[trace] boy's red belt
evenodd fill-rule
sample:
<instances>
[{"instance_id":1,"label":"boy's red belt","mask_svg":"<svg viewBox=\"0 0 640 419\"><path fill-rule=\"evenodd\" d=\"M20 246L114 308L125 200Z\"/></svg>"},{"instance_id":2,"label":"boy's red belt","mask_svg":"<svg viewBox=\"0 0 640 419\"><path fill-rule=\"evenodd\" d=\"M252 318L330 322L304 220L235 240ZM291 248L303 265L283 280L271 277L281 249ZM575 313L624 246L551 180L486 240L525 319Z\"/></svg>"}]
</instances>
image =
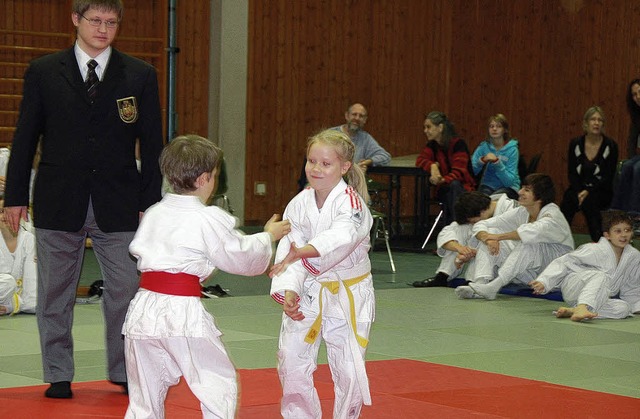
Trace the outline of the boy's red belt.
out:
<instances>
[{"instance_id":1,"label":"boy's red belt","mask_svg":"<svg viewBox=\"0 0 640 419\"><path fill-rule=\"evenodd\" d=\"M160 271L149 271L142 272L140 280L140 287L152 291L169 295L184 296L201 296L201 285L198 277L194 275L183 273L172 273Z\"/></svg>"}]
</instances>

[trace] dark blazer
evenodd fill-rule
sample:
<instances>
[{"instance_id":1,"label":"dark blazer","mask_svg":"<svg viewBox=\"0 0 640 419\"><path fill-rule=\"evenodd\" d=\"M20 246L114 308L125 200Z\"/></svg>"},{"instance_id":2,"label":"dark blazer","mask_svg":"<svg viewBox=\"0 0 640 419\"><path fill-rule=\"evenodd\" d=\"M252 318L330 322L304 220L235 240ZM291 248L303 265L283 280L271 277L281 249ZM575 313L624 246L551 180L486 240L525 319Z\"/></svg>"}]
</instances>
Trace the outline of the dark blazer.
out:
<instances>
[{"instance_id":1,"label":"dark blazer","mask_svg":"<svg viewBox=\"0 0 640 419\"><path fill-rule=\"evenodd\" d=\"M113 49L94 103L89 100L73 48L35 59L25 73L23 98L8 165L4 206L26 206L29 201L29 180L32 163L38 140L42 138L42 151L34 188L33 209L35 227L63 231L78 231L84 224L90 197L98 226L104 232L135 231L139 220L139 211L143 211L159 200L162 181L158 161L163 144L161 115L156 71L151 65ZM142 173L136 170L135 139L139 139Z\"/></svg>"}]
</instances>

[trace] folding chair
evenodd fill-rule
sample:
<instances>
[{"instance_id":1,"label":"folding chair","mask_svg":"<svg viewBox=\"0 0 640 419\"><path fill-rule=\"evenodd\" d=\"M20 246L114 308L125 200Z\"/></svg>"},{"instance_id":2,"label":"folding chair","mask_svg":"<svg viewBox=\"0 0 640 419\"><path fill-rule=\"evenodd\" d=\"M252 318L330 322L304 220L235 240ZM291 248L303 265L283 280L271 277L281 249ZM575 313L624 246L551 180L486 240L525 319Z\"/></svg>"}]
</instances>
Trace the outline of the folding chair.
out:
<instances>
[{"instance_id":1,"label":"folding chair","mask_svg":"<svg viewBox=\"0 0 640 419\"><path fill-rule=\"evenodd\" d=\"M386 215L383 213L374 210L370 210L373 218L373 224L371 234L371 250L374 250L377 240L384 240L386 247L392 272L396 274L396 270L390 246L389 241L389 233L386 227L385 222Z\"/></svg>"}]
</instances>

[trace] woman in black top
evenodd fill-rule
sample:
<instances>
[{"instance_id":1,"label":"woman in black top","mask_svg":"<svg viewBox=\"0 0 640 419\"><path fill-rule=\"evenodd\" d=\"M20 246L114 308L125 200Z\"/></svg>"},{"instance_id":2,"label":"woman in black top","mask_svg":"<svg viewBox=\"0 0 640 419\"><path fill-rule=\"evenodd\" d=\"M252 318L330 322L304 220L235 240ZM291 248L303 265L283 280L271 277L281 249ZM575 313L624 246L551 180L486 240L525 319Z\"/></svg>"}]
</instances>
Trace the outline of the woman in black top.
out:
<instances>
[{"instance_id":1,"label":"woman in black top","mask_svg":"<svg viewBox=\"0 0 640 419\"><path fill-rule=\"evenodd\" d=\"M568 168L569 188L565 191L561 205L561 210L570 224L575 214L581 209L586 219L592 241L598 241L601 236L601 226L602 220L600 212L609 207L613 194L613 184L618 158L618 146L614 140L604 135L605 116L601 108L597 106L593 106L586 111L583 120L583 127L585 134L571 140L568 152Z\"/></svg>"}]
</instances>

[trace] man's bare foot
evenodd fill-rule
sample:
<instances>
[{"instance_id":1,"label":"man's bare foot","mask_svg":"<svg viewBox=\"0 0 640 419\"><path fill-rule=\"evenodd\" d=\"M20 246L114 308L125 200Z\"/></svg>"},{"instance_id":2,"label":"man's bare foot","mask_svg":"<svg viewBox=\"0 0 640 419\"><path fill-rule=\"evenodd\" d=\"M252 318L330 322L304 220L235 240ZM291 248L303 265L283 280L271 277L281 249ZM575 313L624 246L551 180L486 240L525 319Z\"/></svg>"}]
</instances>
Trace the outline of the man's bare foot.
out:
<instances>
[{"instance_id":1,"label":"man's bare foot","mask_svg":"<svg viewBox=\"0 0 640 419\"><path fill-rule=\"evenodd\" d=\"M556 317L559 318L567 318L572 316L574 312L574 308L564 307L560 307L555 313Z\"/></svg>"},{"instance_id":2,"label":"man's bare foot","mask_svg":"<svg viewBox=\"0 0 640 419\"><path fill-rule=\"evenodd\" d=\"M571 316L571 320L578 322L583 320L592 319L598 316L598 313L593 312L589 310L587 304L580 304L575 307Z\"/></svg>"}]
</instances>

